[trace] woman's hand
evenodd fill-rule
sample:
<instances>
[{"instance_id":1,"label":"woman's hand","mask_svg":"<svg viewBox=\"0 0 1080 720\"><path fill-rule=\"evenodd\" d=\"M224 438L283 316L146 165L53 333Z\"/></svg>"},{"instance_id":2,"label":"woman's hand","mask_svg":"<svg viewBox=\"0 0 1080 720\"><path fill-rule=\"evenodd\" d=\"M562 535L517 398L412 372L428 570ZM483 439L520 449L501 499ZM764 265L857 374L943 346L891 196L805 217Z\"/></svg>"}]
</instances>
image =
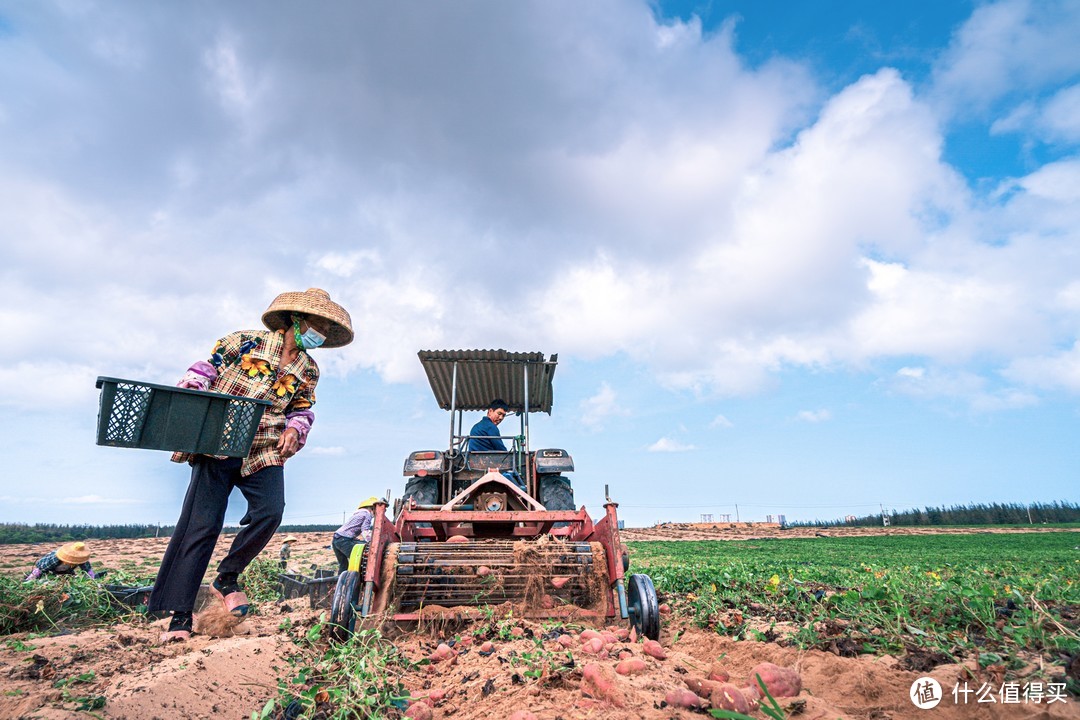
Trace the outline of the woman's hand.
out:
<instances>
[{"instance_id":1,"label":"woman's hand","mask_svg":"<svg viewBox=\"0 0 1080 720\"><path fill-rule=\"evenodd\" d=\"M293 428L287 428L280 437L276 448L280 455L285 458L291 457L297 453L300 447L299 436L298 431Z\"/></svg>"}]
</instances>

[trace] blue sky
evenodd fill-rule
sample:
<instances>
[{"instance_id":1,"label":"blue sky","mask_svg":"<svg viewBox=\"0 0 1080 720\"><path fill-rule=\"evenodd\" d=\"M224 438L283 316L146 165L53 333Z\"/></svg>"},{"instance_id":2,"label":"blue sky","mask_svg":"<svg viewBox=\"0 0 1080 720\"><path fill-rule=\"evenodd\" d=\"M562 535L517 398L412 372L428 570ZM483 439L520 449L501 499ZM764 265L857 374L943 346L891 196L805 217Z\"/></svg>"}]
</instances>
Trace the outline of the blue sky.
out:
<instances>
[{"instance_id":1,"label":"blue sky","mask_svg":"<svg viewBox=\"0 0 1080 720\"><path fill-rule=\"evenodd\" d=\"M315 12L285 2L172 4L0 1L0 283L9 302L9 360L0 371L10 425L0 478L0 521L79 523L173 522L188 476L163 453L95 447L98 375L172 383L226 332L254 326L277 292L322 286L351 311L357 341L343 350L314 351L323 371L310 446L287 466L287 523L334 522L361 497L402 487L401 465L409 450L445 447L448 427L421 375L416 350L481 347L559 353L554 413L532 421L533 444L571 450L577 501L599 512L606 484L629 525L695 520L704 513L811 520L930 505L1078 500L1080 349L1080 5L1067 2L864 2L325 3ZM244 513L237 495L227 520Z\"/></svg>"}]
</instances>

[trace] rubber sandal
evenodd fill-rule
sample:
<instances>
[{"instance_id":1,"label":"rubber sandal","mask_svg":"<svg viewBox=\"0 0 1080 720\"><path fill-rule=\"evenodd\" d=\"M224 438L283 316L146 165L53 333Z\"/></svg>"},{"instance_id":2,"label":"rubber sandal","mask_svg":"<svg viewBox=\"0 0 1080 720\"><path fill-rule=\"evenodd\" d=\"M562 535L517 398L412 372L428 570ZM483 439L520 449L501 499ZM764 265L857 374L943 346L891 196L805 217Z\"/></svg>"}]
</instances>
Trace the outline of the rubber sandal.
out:
<instances>
[{"instance_id":1,"label":"rubber sandal","mask_svg":"<svg viewBox=\"0 0 1080 720\"><path fill-rule=\"evenodd\" d=\"M188 630L174 630L170 631L167 631L160 636L159 641L162 645L172 642L186 642L191 638L192 632Z\"/></svg>"},{"instance_id":2,"label":"rubber sandal","mask_svg":"<svg viewBox=\"0 0 1080 720\"><path fill-rule=\"evenodd\" d=\"M238 617L245 617L249 611L249 601L244 592L238 589L228 593L224 594L211 582L210 589L222 602L227 611Z\"/></svg>"},{"instance_id":3,"label":"rubber sandal","mask_svg":"<svg viewBox=\"0 0 1080 720\"><path fill-rule=\"evenodd\" d=\"M182 613L178 615L174 614L170 621L167 631L160 636L160 643L164 645L170 642L185 642L190 639L193 633L193 618L191 613Z\"/></svg>"}]
</instances>

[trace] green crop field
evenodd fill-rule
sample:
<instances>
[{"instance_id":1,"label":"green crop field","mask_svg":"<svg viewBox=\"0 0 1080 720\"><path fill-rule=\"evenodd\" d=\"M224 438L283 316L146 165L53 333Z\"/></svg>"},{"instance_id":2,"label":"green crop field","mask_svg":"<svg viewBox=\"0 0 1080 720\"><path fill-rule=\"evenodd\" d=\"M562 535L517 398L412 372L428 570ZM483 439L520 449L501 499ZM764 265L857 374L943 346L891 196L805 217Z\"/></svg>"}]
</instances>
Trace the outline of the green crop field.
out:
<instances>
[{"instance_id":1,"label":"green crop field","mask_svg":"<svg viewBox=\"0 0 1080 720\"><path fill-rule=\"evenodd\" d=\"M977 658L982 666L1000 665L1009 673L1023 670L1040 661L1059 667L1080 649L1080 533L1057 533L894 536L733 541L631 543L632 571L651 574L661 598L702 625L738 638L774 640L851 655L866 653L902 655L914 661L913 668Z\"/></svg>"}]
</instances>

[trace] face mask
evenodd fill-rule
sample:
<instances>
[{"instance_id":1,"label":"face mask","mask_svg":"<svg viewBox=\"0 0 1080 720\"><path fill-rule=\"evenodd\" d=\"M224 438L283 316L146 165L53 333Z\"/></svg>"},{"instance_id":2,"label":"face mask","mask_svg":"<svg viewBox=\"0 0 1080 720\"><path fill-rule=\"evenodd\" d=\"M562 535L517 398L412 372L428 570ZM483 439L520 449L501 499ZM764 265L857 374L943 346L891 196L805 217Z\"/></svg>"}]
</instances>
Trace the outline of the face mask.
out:
<instances>
[{"instance_id":1,"label":"face mask","mask_svg":"<svg viewBox=\"0 0 1080 720\"><path fill-rule=\"evenodd\" d=\"M300 343L303 349L313 349L322 345L325 341L327 337L316 331L313 327L309 327L304 333L300 335Z\"/></svg>"},{"instance_id":2,"label":"face mask","mask_svg":"<svg viewBox=\"0 0 1080 720\"><path fill-rule=\"evenodd\" d=\"M293 331L295 340L298 347L305 350L319 347L325 342L326 337L309 325L308 330L301 334L299 329L300 327L300 319L295 316L293 318Z\"/></svg>"}]
</instances>

